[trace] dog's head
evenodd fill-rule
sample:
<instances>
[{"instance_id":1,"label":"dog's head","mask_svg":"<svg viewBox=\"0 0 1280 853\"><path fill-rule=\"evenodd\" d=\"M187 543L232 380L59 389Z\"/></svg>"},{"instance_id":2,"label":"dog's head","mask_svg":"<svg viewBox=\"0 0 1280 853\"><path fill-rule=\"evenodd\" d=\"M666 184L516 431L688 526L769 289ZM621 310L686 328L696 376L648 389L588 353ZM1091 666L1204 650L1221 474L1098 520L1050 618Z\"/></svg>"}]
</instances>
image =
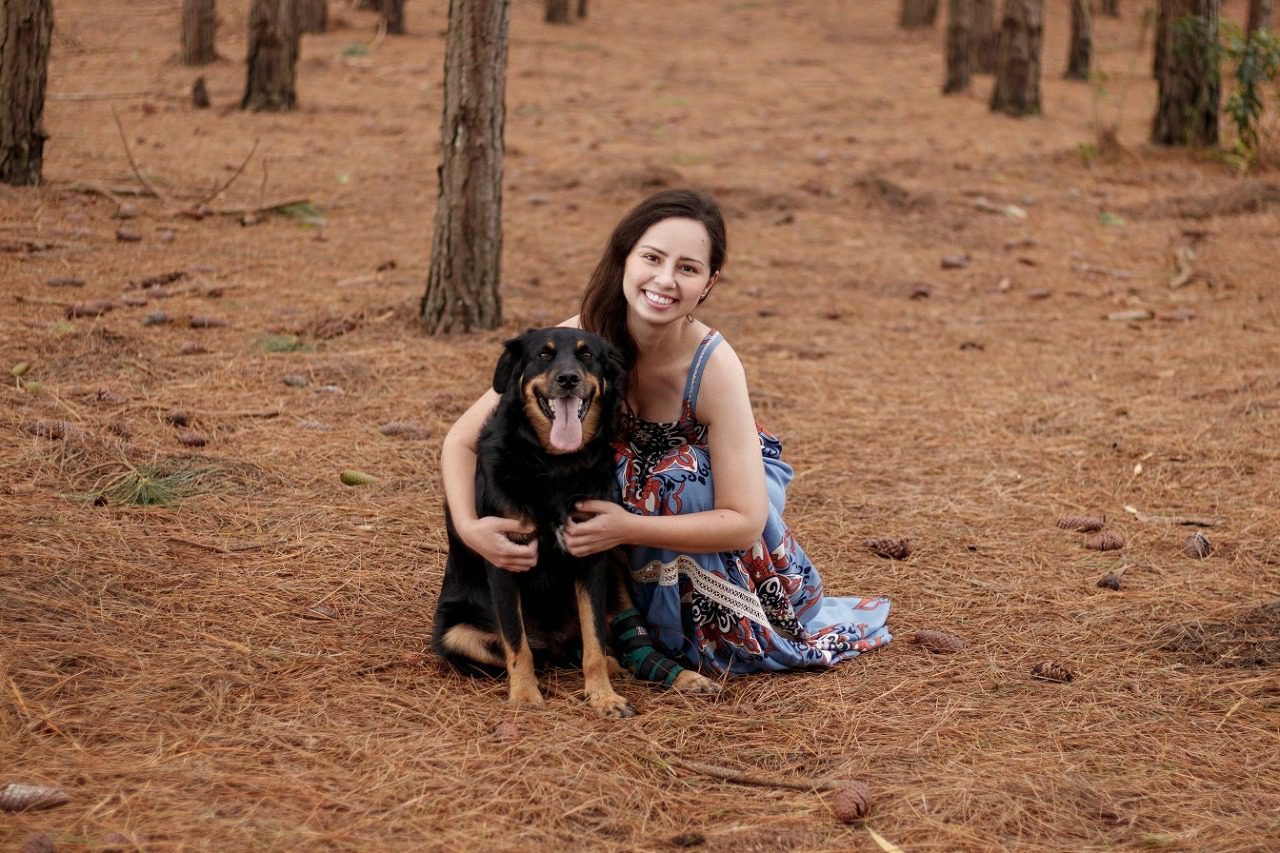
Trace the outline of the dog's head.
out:
<instances>
[{"instance_id":1,"label":"dog's head","mask_svg":"<svg viewBox=\"0 0 1280 853\"><path fill-rule=\"evenodd\" d=\"M615 349L601 337L573 328L554 327L529 331L507 342L494 374L493 387L500 395L518 395L523 412L543 449L552 454L566 454L580 451L612 426L618 400L617 384L621 371L620 359Z\"/></svg>"}]
</instances>

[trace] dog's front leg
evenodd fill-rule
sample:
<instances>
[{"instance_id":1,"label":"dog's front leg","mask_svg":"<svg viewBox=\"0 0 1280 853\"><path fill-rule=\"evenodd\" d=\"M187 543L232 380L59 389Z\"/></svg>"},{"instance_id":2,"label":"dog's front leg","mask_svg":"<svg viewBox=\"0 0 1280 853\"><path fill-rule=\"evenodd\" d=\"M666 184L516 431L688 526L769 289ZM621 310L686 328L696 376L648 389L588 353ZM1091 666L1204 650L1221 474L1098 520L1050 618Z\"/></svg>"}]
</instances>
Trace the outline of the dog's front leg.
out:
<instances>
[{"instance_id":1,"label":"dog's front leg","mask_svg":"<svg viewBox=\"0 0 1280 853\"><path fill-rule=\"evenodd\" d=\"M500 631L509 683L509 702L539 705L544 701L537 684L532 653L524 623L519 586L515 576L504 570L489 565L488 571L490 590Z\"/></svg>"},{"instance_id":2,"label":"dog's front leg","mask_svg":"<svg viewBox=\"0 0 1280 853\"><path fill-rule=\"evenodd\" d=\"M583 650L583 667L586 697L590 707L604 716L618 718L630 717L636 713L632 705L614 691L610 679L610 671L604 645L605 605L608 584L607 573L602 567L575 583Z\"/></svg>"}]
</instances>

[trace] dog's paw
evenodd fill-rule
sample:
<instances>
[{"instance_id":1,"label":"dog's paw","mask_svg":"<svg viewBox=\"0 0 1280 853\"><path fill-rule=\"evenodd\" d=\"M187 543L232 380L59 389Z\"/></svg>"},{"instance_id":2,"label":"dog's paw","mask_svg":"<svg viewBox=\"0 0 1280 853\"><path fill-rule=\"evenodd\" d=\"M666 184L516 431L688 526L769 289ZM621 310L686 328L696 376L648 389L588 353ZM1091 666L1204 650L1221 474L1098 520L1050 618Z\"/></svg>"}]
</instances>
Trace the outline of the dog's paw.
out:
<instances>
[{"instance_id":1,"label":"dog's paw","mask_svg":"<svg viewBox=\"0 0 1280 853\"><path fill-rule=\"evenodd\" d=\"M519 688L513 684L509 694L508 701L512 704L518 704L538 706L544 704L544 699L537 687L536 684L531 687L523 687Z\"/></svg>"},{"instance_id":2,"label":"dog's paw","mask_svg":"<svg viewBox=\"0 0 1280 853\"><path fill-rule=\"evenodd\" d=\"M678 674L671 687L672 691L702 695L718 695L722 693L723 689L722 685L692 670L686 669Z\"/></svg>"},{"instance_id":3,"label":"dog's paw","mask_svg":"<svg viewBox=\"0 0 1280 853\"><path fill-rule=\"evenodd\" d=\"M623 697L615 693L593 695L588 697L588 705L595 711L604 717L619 719L632 717L636 715L636 711L633 705Z\"/></svg>"}]
</instances>

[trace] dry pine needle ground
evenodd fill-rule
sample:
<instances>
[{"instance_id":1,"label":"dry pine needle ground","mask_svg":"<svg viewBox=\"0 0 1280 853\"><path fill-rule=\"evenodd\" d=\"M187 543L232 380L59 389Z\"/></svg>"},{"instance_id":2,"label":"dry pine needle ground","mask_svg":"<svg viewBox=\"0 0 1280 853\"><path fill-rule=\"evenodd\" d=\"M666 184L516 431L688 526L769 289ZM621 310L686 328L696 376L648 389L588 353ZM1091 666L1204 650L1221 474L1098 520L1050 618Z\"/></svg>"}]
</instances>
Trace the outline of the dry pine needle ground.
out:
<instances>
[{"instance_id":1,"label":"dry pine needle ground","mask_svg":"<svg viewBox=\"0 0 1280 853\"><path fill-rule=\"evenodd\" d=\"M899 32L896 2L686 3L677 16L636 0L592 4L586 21L548 28L538 2L513 3L507 122L503 330L443 340L421 337L412 320L424 284L435 187L445 4L406 3L407 36L378 38L375 15L331 2L331 32L304 37L295 114L240 114L247 2L218 3L220 62L202 69L213 110L189 107L194 71L176 63L179 3L65 0L54 37L43 188L0 188L0 367L0 433L0 781L62 789L70 803L0 818L0 849L44 832L57 849L392 850L875 850L868 828L907 850L1259 850L1280 847L1280 719L1274 603L1280 592L1280 353L1275 206L1191 203L1230 197L1237 179L1217 161L1144 146L1154 93L1139 4L1094 19L1095 60L1108 86L1061 81L1068 3L1047 3L1042 117L1019 122L988 113L989 77L977 76L972 93L942 98L940 31ZM780 436L796 472L786 514L833 594L889 594L894 645L830 671L732 679L716 703L619 684L641 715L622 724L588 715L576 671L548 673L543 709L507 708L502 684L451 676L425 650L444 557L438 450L447 428L485 386L504 337L569 316L612 220L654 187L691 183L715 191L729 215L731 264L701 314L732 341L747 365L757 417ZM211 208L308 199L288 216L177 216L235 173L257 139L257 155ZM1056 519L1094 515L1123 522L1124 548L1095 552ZM820 786L860 781L876 793L863 821L837 821ZM1216 518L1211 555L1189 560L1178 517ZM1085 163L1078 146L1098 139L1094 117L1117 128L1122 154ZM141 171L170 201L122 193L138 187L111 115L116 109ZM962 650L940 655L909 641L921 629L965 638ZM878 559L864 540L910 538L908 559ZM1069 684L1033 679L1030 668L1048 660L1073 673ZM741 781L813 780L813 791ZM681 768L722 767L739 781Z\"/></svg>"}]
</instances>

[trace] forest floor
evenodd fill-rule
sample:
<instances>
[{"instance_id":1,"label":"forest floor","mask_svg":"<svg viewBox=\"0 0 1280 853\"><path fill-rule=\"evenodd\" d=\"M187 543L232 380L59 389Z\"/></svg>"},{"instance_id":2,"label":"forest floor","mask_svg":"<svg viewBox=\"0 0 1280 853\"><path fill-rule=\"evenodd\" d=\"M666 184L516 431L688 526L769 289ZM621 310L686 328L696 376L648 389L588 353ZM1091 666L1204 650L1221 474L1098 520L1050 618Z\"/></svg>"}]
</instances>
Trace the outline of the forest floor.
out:
<instances>
[{"instance_id":1,"label":"forest floor","mask_svg":"<svg viewBox=\"0 0 1280 853\"><path fill-rule=\"evenodd\" d=\"M976 77L971 93L942 97L942 29L898 31L896 2L599 0L571 27L546 26L534 0L513 3L507 98L503 328L469 336L427 338L414 321L429 265L447 3L407 0L408 36L379 37L374 14L332 2L330 32L304 37L294 113L241 113L247 2L221 0L218 63L196 70L177 62L179 0L59 0L49 79L43 187L0 189L0 690L0 781L56 786L71 798L57 809L0 814L0 849L42 832L58 850L878 850L877 836L908 851L1146 849L1249 852L1280 847L1280 234L1275 171L1239 175L1222 156L1147 145L1155 95L1144 3L1094 21L1096 83L1065 82L1067 2L1047 2L1041 116L1017 120L988 112L989 76ZM834 594L889 595L894 643L829 671L733 678L717 702L618 683L640 714L626 722L594 718L579 700L580 672L546 674L547 705L533 711L506 705L504 684L450 675L429 652L431 617L445 556L437 456L448 425L486 388L503 339L570 316L613 222L653 189L682 184L713 191L729 216L730 263L702 317L732 340L748 369L757 417L779 435L796 472L786 516ZM839 823L823 783L858 779L875 797L865 823ZM1059 517L1100 515L1124 547L1096 552ZM911 641L922 628L955 633L966 647L943 655ZM719 779L689 761L800 784L800 789ZM878 559L865 538L910 537L909 559ZM213 108L194 110L188 94L197 75L206 77ZM178 493L171 505L132 505L141 488ZM1030 676L1045 660L1072 671L1069 684ZM1205 560L1182 553L1196 530L1214 547ZM377 475L374 485L343 486L346 468ZM260 216L238 210L303 203Z\"/></svg>"}]
</instances>

